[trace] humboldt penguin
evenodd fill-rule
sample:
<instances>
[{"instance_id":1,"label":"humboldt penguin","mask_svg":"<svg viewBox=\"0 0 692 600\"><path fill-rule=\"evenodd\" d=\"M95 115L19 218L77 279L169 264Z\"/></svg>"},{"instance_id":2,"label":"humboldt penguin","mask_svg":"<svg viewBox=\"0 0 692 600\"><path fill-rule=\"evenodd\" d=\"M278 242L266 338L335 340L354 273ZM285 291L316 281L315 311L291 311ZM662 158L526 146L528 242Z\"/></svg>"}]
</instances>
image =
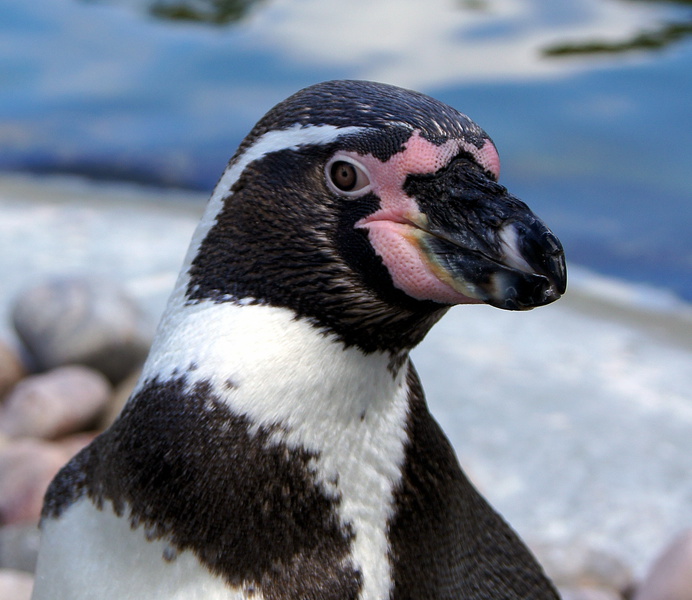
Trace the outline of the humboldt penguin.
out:
<instances>
[{"instance_id":1,"label":"humboldt penguin","mask_svg":"<svg viewBox=\"0 0 692 600\"><path fill-rule=\"evenodd\" d=\"M489 136L464 114L426 95L377 82L332 81L305 88L270 110L244 139L219 180L195 234L138 384L117 421L61 469L47 492L41 523L42 537L33 600L423 600L556 599L557 593L526 546L466 478L448 440L430 413L409 353L452 305L485 303L502 309L523 310L551 303L565 293L566 275L562 246L544 223L499 183L499 155Z\"/></svg>"}]
</instances>

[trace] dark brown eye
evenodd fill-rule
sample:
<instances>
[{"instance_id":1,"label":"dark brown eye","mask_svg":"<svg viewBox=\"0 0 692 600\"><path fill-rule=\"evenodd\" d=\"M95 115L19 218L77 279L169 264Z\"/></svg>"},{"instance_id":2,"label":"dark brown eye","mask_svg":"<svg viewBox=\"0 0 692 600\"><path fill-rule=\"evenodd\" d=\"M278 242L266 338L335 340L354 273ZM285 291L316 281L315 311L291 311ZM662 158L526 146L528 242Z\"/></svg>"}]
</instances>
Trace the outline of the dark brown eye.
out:
<instances>
[{"instance_id":1,"label":"dark brown eye","mask_svg":"<svg viewBox=\"0 0 692 600\"><path fill-rule=\"evenodd\" d=\"M359 168L350 162L340 160L336 160L331 166L329 170L329 174L331 181L336 188L343 192L352 192L360 190L367 186L370 182L366 174Z\"/></svg>"},{"instance_id":2,"label":"dark brown eye","mask_svg":"<svg viewBox=\"0 0 692 600\"><path fill-rule=\"evenodd\" d=\"M357 177L356 168L350 163L343 161L336 161L331 168L331 177L334 184L337 188L343 191L352 191L356 185Z\"/></svg>"}]
</instances>

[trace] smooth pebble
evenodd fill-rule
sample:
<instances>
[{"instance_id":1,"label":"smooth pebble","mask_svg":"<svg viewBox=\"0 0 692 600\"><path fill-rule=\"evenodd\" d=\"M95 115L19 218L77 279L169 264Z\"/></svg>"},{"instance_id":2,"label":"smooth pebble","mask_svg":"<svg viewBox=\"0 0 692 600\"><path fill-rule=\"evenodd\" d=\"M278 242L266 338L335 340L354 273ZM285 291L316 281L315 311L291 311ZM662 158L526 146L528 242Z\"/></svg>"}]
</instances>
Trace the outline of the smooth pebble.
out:
<instances>
[{"instance_id":1,"label":"smooth pebble","mask_svg":"<svg viewBox=\"0 0 692 600\"><path fill-rule=\"evenodd\" d=\"M26 369L17 352L6 342L0 340L0 400L26 375Z\"/></svg>"},{"instance_id":2,"label":"smooth pebble","mask_svg":"<svg viewBox=\"0 0 692 600\"><path fill-rule=\"evenodd\" d=\"M17 333L36 362L39 370L46 370L68 364L83 364L101 371L113 382L118 382L127 376L142 363L148 352L153 332L153 325L132 298L118 285L105 279L74 276L53 279L24 290L14 301L12 317Z\"/></svg>"},{"instance_id":3,"label":"smooth pebble","mask_svg":"<svg viewBox=\"0 0 692 600\"><path fill-rule=\"evenodd\" d=\"M0 568L7 569L15 569L28 572L34 572L37 560L40 538L40 531L35 523L8 525L0 527Z\"/></svg>"},{"instance_id":4,"label":"smooth pebble","mask_svg":"<svg viewBox=\"0 0 692 600\"><path fill-rule=\"evenodd\" d=\"M635 593L634 600L692 600L692 528L678 535L662 552L654 562L644 580Z\"/></svg>"},{"instance_id":5,"label":"smooth pebble","mask_svg":"<svg viewBox=\"0 0 692 600\"><path fill-rule=\"evenodd\" d=\"M81 431L94 424L101 414L107 409L112 390L109 382L102 374L90 368L79 365L72 365L58 368L43 374L29 376L17 384L7 397L0 411L0 433L10 437L34 437L50 439Z\"/></svg>"},{"instance_id":6,"label":"smooth pebble","mask_svg":"<svg viewBox=\"0 0 692 600\"><path fill-rule=\"evenodd\" d=\"M94 436L78 436L79 444L72 437L58 442L50 442L28 438L6 441L0 445L0 525L27 523L38 523L46 490L57 471L85 444Z\"/></svg>"},{"instance_id":7,"label":"smooth pebble","mask_svg":"<svg viewBox=\"0 0 692 600\"><path fill-rule=\"evenodd\" d=\"M5 600L30 600L33 587L33 576L25 572L9 569L0 569L0 599Z\"/></svg>"}]
</instances>

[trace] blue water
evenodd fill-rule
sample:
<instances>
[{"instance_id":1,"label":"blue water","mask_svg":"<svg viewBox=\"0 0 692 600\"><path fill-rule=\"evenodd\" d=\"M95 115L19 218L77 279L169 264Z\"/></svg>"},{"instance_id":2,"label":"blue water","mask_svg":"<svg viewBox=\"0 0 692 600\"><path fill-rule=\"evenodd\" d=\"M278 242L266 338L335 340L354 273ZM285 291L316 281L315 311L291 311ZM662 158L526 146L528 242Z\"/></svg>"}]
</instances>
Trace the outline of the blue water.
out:
<instances>
[{"instance_id":1,"label":"blue water","mask_svg":"<svg viewBox=\"0 0 692 600\"><path fill-rule=\"evenodd\" d=\"M80 173L95 177L210 190L237 144L258 118L276 102L305 85L331 78L373 78L418 89L451 103L482 125L497 142L503 162L503 182L542 216L563 241L569 259L599 272L665 288L692 302L692 41L684 36L657 50L560 57L544 57L543 50L560 44L599 41L621 42L671 22L691 23L690 5L609 0L532 0L457 2L450 0L355 1L347 5L336 0L268 1L256 4L242 21L222 26L153 18L142 1L87 2L78 0L3 0L0 4L0 169Z\"/></svg>"}]
</instances>

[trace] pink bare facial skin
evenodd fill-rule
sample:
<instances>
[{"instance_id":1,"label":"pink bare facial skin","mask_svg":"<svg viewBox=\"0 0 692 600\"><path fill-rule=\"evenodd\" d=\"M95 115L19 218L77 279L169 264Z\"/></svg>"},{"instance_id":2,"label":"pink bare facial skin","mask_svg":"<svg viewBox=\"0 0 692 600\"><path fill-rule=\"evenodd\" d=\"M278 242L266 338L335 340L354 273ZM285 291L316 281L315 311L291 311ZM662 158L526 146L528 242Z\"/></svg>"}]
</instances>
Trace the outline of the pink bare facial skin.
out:
<instances>
[{"instance_id":1,"label":"pink bare facial skin","mask_svg":"<svg viewBox=\"0 0 692 600\"><path fill-rule=\"evenodd\" d=\"M415 299L430 300L445 304L464 304L483 303L472 297L462 281L454 280L446 271L427 260L420 247L420 240L425 234L419 226L425 226L425 217L420 211L414 199L404 193L403 186L407 175L434 173L445 166L462 150L472 155L478 164L495 176L499 178L499 157L493 144L488 139L480 149L461 140L449 140L440 146L425 140L417 130L405 144L405 150L394 155L385 163L371 155L360 155L354 152L344 152L339 155L351 158L364 166L370 179L371 189L381 200L381 209L356 223L356 227L367 229L370 242L388 270L396 287ZM457 289L462 288L467 294Z\"/></svg>"}]
</instances>

